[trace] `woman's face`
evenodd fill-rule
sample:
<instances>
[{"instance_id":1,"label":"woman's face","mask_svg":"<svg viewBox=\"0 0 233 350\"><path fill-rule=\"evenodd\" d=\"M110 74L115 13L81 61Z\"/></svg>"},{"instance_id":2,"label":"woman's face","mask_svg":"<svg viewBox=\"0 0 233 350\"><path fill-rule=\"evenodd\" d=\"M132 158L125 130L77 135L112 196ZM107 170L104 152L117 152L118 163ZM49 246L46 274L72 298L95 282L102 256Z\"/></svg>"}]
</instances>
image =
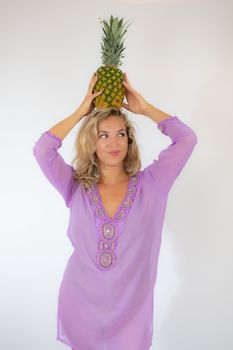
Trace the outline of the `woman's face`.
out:
<instances>
[{"instance_id":1,"label":"woman's face","mask_svg":"<svg viewBox=\"0 0 233 350\"><path fill-rule=\"evenodd\" d=\"M122 162L126 156L128 151L128 138L127 134L124 120L120 117L116 116L111 116L108 118L100 122L97 129L97 135L96 154L99 159L100 163L101 164L113 166L111 165L122 165ZM120 151L116 154L110 152L114 151Z\"/></svg>"}]
</instances>

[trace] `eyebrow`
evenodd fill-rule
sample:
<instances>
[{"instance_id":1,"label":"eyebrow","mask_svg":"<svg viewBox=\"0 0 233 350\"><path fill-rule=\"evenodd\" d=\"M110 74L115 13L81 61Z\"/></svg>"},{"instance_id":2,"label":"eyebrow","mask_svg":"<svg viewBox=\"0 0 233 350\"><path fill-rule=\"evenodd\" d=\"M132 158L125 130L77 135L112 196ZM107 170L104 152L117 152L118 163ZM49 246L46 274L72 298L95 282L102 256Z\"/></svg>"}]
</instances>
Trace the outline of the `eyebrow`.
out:
<instances>
[{"instance_id":1,"label":"eyebrow","mask_svg":"<svg viewBox=\"0 0 233 350\"><path fill-rule=\"evenodd\" d=\"M121 129L116 132L125 131L127 131L125 129ZM99 132L99 133L103 132L108 133L108 131L104 131L102 130L100 131Z\"/></svg>"}]
</instances>

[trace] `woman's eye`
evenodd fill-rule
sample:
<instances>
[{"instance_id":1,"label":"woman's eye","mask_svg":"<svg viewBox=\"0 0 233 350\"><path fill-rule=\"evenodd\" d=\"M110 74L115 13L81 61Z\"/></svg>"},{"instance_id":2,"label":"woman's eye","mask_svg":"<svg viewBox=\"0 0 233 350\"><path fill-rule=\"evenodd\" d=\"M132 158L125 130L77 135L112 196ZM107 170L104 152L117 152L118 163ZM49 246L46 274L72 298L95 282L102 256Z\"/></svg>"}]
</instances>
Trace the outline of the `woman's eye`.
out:
<instances>
[{"instance_id":1,"label":"woman's eye","mask_svg":"<svg viewBox=\"0 0 233 350\"><path fill-rule=\"evenodd\" d=\"M101 133L100 138L102 138L102 136L107 136L107 134L102 134ZM122 132L118 134L121 135L125 136L126 134Z\"/></svg>"}]
</instances>

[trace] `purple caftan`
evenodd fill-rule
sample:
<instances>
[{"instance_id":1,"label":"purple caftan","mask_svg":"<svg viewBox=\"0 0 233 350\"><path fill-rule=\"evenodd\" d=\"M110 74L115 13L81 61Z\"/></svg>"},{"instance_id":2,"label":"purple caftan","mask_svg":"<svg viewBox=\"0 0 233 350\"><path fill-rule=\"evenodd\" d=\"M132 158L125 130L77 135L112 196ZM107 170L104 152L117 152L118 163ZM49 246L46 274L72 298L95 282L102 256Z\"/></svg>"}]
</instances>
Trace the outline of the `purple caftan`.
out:
<instances>
[{"instance_id":1,"label":"purple caftan","mask_svg":"<svg viewBox=\"0 0 233 350\"><path fill-rule=\"evenodd\" d=\"M72 166L66 163L58 151L62 144L62 140L49 131L45 131L33 146L33 153L42 171L46 177L62 196L66 206L70 211L70 216L67 233L73 247L73 251L68 261L59 290L57 316L57 339L75 350L148 350L152 344L153 328L153 298L161 240L161 234L163 225L168 194L175 180L185 165L197 143L197 134L176 116L172 116L156 124L158 129L172 141L170 145L159 153L158 159L154 159L152 163L130 178L126 194L114 217L110 218L106 212L97 186L94 184L91 189L85 192L82 184L74 179L74 170Z\"/></svg>"}]
</instances>

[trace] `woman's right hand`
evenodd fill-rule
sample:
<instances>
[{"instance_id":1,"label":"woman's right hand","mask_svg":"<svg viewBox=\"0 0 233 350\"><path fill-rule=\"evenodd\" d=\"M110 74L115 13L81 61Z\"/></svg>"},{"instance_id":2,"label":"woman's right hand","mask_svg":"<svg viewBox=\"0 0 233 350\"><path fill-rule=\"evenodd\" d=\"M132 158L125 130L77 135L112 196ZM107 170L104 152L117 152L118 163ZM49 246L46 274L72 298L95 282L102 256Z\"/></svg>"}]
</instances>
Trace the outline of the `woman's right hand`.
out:
<instances>
[{"instance_id":1,"label":"woman's right hand","mask_svg":"<svg viewBox=\"0 0 233 350\"><path fill-rule=\"evenodd\" d=\"M102 90L96 93L93 93L93 90L98 78L96 74L94 72L89 83L88 89L85 97L83 101L78 109L80 114L84 116L91 113L94 110L95 106L93 102L94 98L98 96L102 93Z\"/></svg>"}]
</instances>

